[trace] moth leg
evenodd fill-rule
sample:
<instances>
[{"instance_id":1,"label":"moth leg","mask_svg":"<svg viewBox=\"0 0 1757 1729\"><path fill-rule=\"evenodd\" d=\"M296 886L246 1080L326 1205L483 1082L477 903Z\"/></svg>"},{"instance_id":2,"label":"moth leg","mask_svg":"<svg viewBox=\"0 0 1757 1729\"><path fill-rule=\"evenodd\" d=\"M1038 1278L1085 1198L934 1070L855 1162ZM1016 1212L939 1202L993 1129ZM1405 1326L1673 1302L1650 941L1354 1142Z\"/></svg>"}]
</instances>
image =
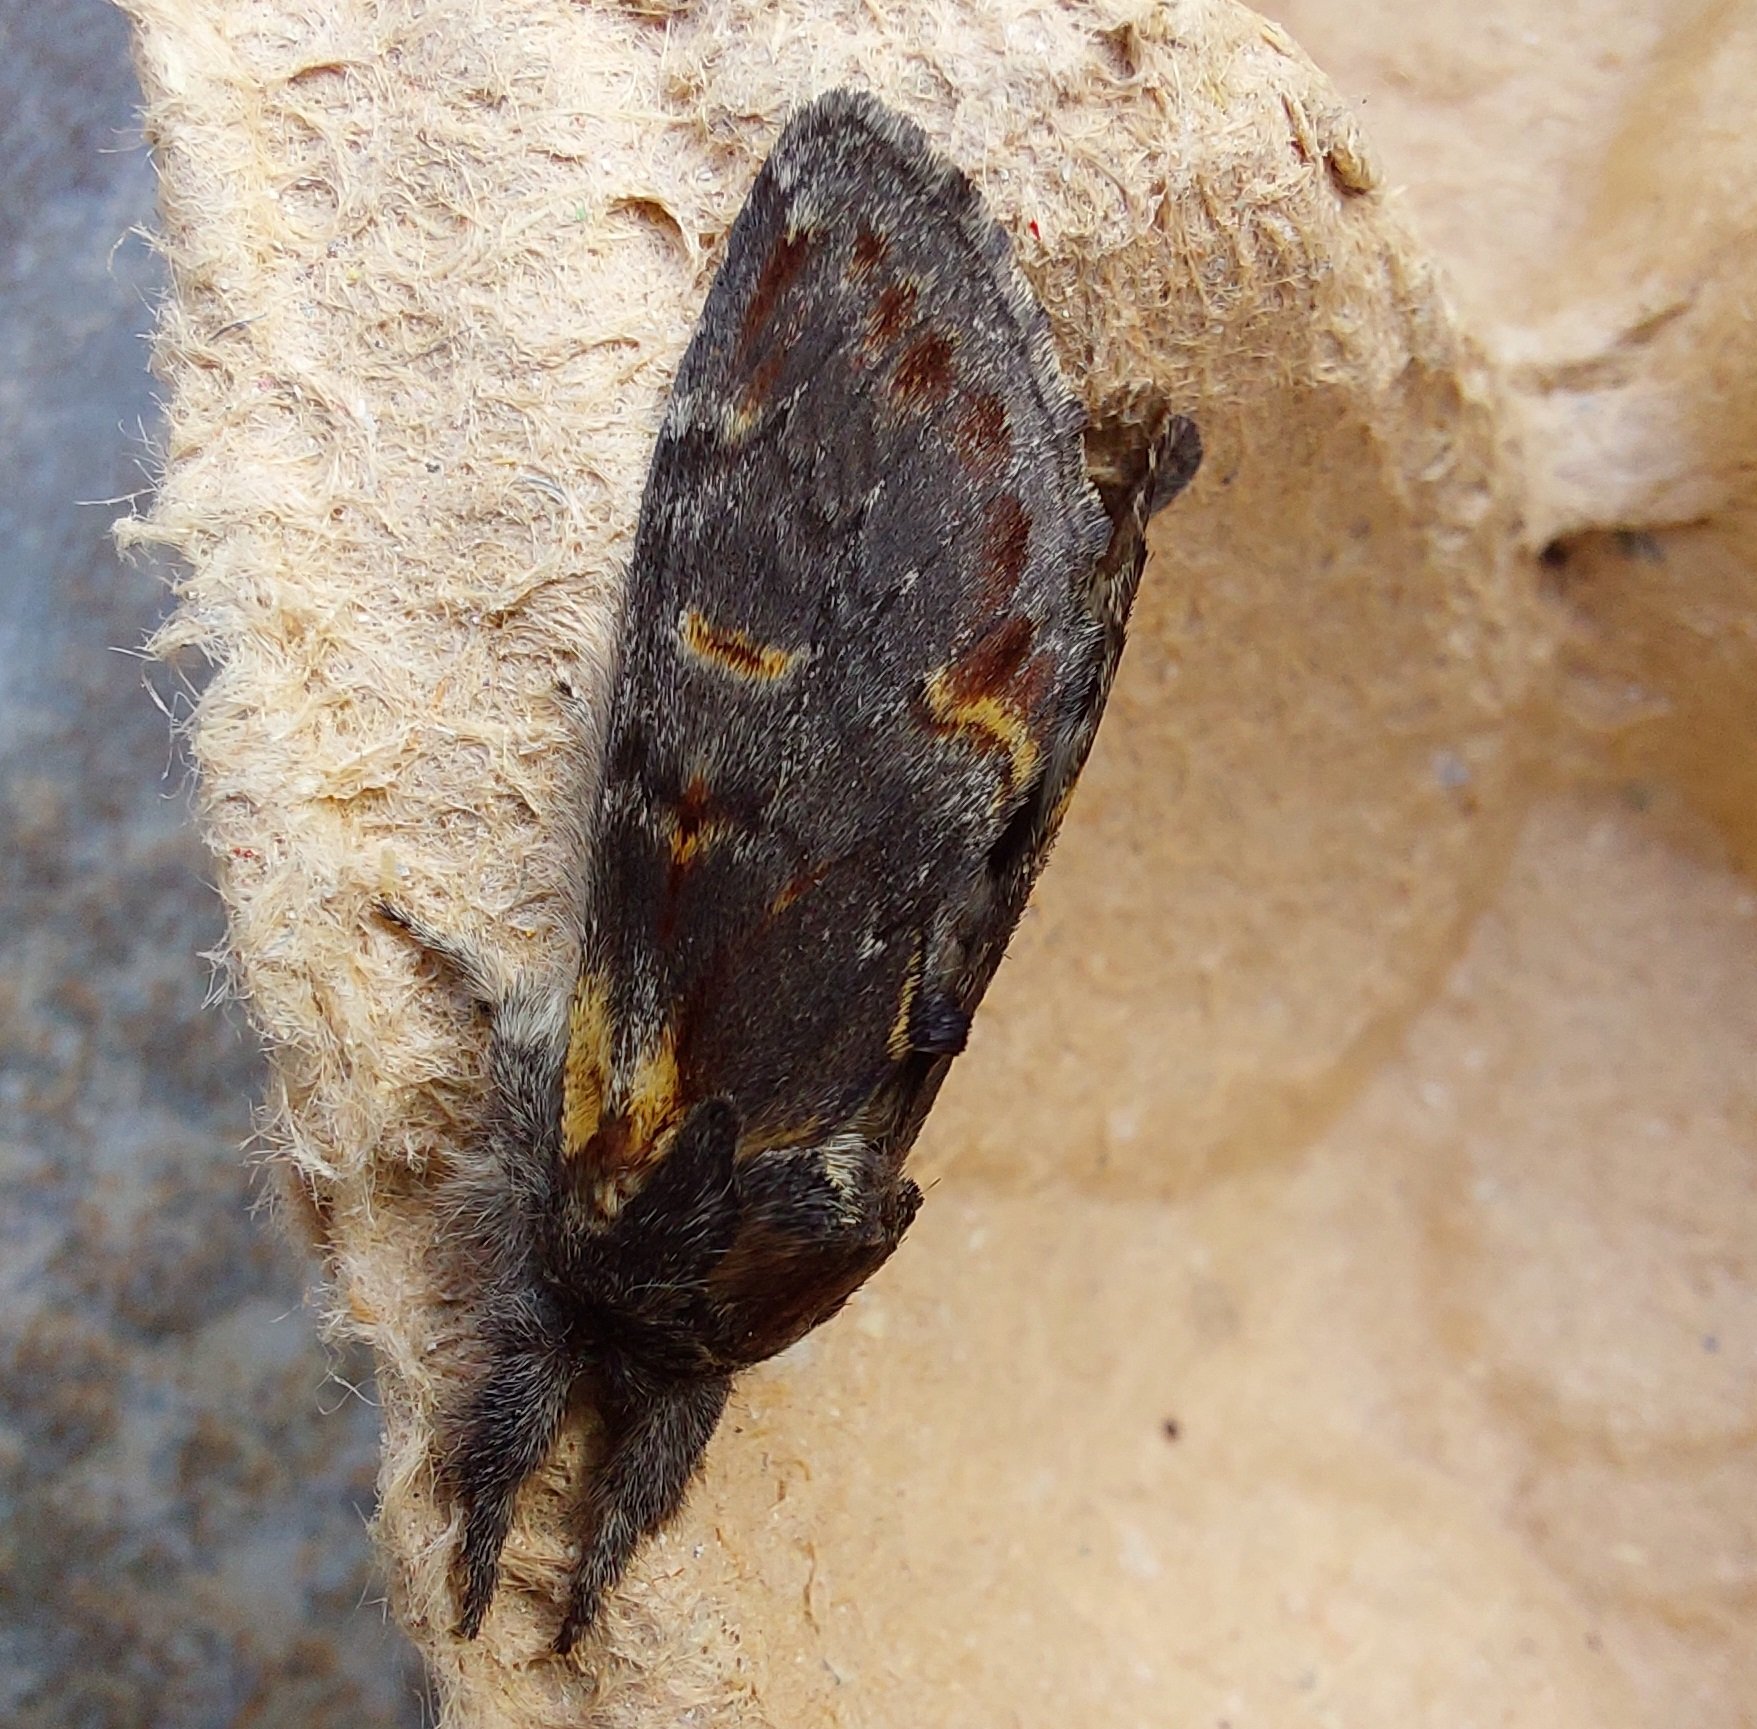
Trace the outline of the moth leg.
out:
<instances>
[{"instance_id":1,"label":"moth leg","mask_svg":"<svg viewBox=\"0 0 1757 1729\"><path fill-rule=\"evenodd\" d=\"M442 1478L463 1518L463 1531L453 1565L461 1606L456 1632L463 1639L477 1636L496 1588L500 1559L519 1487L543 1462L552 1448L568 1404L576 1370L534 1308L526 1306L491 1331L494 1355L453 1429L442 1441Z\"/></svg>"},{"instance_id":2,"label":"moth leg","mask_svg":"<svg viewBox=\"0 0 1757 1729\"><path fill-rule=\"evenodd\" d=\"M616 1584L638 1544L673 1516L681 1504L690 1480L726 1406L730 1377L710 1376L673 1383L616 1403L609 1412L611 1445L583 1496L584 1547L572 1579L568 1605L553 1645L557 1654L566 1654L594 1622L605 1594Z\"/></svg>"},{"instance_id":3,"label":"moth leg","mask_svg":"<svg viewBox=\"0 0 1757 1729\"><path fill-rule=\"evenodd\" d=\"M406 934L417 946L440 962L464 986L479 1007L493 1007L503 996L505 987L501 972L471 939L441 931L406 909L388 900L380 899L374 903L373 910L379 918Z\"/></svg>"},{"instance_id":4,"label":"moth leg","mask_svg":"<svg viewBox=\"0 0 1757 1729\"><path fill-rule=\"evenodd\" d=\"M502 1150L516 1158L519 1148L541 1145L559 1109L559 1084L566 1053L569 997L554 975L536 972L514 978L471 939L442 932L396 904L379 900L375 912L443 964L469 992L476 1006L491 1014L490 1071L499 1102ZM509 1172L525 1199L541 1188L540 1171L534 1167Z\"/></svg>"}]
</instances>

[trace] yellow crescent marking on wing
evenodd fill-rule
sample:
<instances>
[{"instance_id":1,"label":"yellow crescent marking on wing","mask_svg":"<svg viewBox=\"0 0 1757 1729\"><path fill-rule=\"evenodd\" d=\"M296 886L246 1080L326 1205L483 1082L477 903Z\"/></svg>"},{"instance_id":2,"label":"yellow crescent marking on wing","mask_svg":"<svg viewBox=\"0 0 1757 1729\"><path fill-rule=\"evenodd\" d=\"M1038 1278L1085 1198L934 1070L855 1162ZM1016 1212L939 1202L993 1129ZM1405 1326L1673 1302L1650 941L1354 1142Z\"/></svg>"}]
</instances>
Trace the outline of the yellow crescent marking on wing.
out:
<instances>
[{"instance_id":1,"label":"yellow crescent marking on wing","mask_svg":"<svg viewBox=\"0 0 1757 1729\"><path fill-rule=\"evenodd\" d=\"M570 1158L579 1156L598 1129L602 1116L605 1086L610 1064L610 1030L607 992L602 982L590 974L582 974L570 1006L569 1033L563 1078L562 1138L564 1154Z\"/></svg>"},{"instance_id":2,"label":"yellow crescent marking on wing","mask_svg":"<svg viewBox=\"0 0 1757 1729\"><path fill-rule=\"evenodd\" d=\"M668 1027L638 1066L631 1081L624 1110L629 1122L630 1165L647 1165L661 1157L660 1138L681 1120L682 1114L674 1032Z\"/></svg>"},{"instance_id":3,"label":"yellow crescent marking on wing","mask_svg":"<svg viewBox=\"0 0 1757 1729\"><path fill-rule=\"evenodd\" d=\"M978 749L998 747L1008 758L1010 785L1013 789L1027 784L1039 758L1039 747L1023 716L993 694L961 695L953 688L951 670L943 668L932 675L926 687L927 707L937 726L954 734L977 735L972 741Z\"/></svg>"},{"instance_id":4,"label":"yellow crescent marking on wing","mask_svg":"<svg viewBox=\"0 0 1757 1729\"><path fill-rule=\"evenodd\" d=\"M614 1219L630 1195L638 1195L649 1171L670 1152L673 1133L683 1120L683 1100L676 1070L676 1035L668 1027L638 1064L625 1087L617 1086L618 1099L590 1142L580 1150L592 1169L592 1199L605 1219Z\"/></svg>"},{"instance_id":5,"label":"yellow crescent marking on wing","mask_svg":"<svg viewBox=\"0 0 1757 1729\"><path fill-rule=\"evenodd\" d=\"M728 832L728 824L709 821L686 832L672 825L667 838L672 864L680 870L685 868Z\"/></svg>"},{"instance_id":6,"label":"yellow crescent marking on wing","mask_svg":"<svg viewBox=\"0 0 1757 1729\"><path fill-rule=\"evenodd\" d=\"M921 986L923 974L923 944L918 936L904 979L897 1011L887 1041L887 1052L894 1061L900 1061L907 1057L911 1048L910 1037L910 1024L913 1007Z\"/></svg>"},{"instance_id":7,"label":"yellow crescent marking on wing","mask_svg":"<svg viewBox=\"0 0 1757 1729\"><path fill-rule=\"evenodd\" d=\"M688 608L679 619L679 637L685 648L699 659L750 683L772 683L786 676L802 658L802 652L763 643L738 628L713 624L701 612Z\"/></svg>"},{"instance_id":8,"label":"yellow crescent marking on wing","mask_svg":"<svg viewBox=\"0 0 1757 1729\"><path fill-rule=\"evenodd\" d=\"M607 1115L601 1109L591 1135L576 1145L569 1139L568 1151L589 1163L590 1193L600 1214L612 1219L627 1199L637 1193L651 1168L668 1153L673 1133L685 1114L681 1098L674 1034L668 1027L636 1067L619 1100Z\"/></svg>"}]
</instances>

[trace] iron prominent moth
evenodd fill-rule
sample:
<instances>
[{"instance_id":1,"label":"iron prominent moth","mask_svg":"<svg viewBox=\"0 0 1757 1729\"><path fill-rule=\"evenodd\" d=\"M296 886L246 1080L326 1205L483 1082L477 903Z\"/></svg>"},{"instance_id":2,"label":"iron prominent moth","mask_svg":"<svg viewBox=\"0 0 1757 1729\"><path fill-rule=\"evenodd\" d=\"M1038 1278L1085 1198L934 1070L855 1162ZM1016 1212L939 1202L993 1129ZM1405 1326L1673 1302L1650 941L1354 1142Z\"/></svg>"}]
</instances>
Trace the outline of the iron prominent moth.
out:
<instances>
[{"instance_id":1,"label":"iron prominent moth","mask_svg":"<svg viewBox=\"0 0 1757 1729\"><path fill-rule=\"evenodd\" d=\"M1201 458L1195 426L1159 408L1138 423L1091 431L1052 354L1047 322L975 187L910 124L866 96L838 90L796 112L755 180L677 376L652 457L630 566L572 993L524 981L502 987L476 954L387 907L387 915L451 962L491 1010L491 1087L478 1186L454 1207L450 1231L473 1283L474 1383L440 1419L438 1474L463 1527L454 1569L461 1635L476 1634L492 1599L516 1493L554 1445L576 1387L589 1388L606 1427L602 1450L578 1492L580 1555L555 1645L565 1652L588 1627L640 1541L673 1513L726 1404L731 1378L828 1320L895 1249L922 1201L904 1161L1006 947L1055 834L1105 705L1143 560L1146 518L1191 480Z\"/></svg>"}]
</instances>

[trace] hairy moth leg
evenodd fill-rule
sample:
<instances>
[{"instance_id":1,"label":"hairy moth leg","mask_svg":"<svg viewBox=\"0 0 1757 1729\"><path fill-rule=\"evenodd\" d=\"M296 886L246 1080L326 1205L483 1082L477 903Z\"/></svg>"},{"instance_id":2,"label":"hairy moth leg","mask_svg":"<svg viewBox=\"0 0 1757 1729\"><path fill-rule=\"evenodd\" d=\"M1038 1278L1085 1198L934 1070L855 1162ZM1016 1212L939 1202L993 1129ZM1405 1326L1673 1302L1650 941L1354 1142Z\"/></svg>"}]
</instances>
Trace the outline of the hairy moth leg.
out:
<instances>
[{"instance_id":1,"label":"hairy moth leg","mask_svg":"<svg viewBox=\"0 0 1757 1729\"><path fill-rule=\"evenodd\" d=\"M381 919L406 935L422 950L435 958L463 985L478 1006L491 1008L503 994L503 982L499 971L472 940L441 931L398 904L384 899L373 902L373 912Z\"/></svg>"},{"instance_id":2,"label":"hairy moth leg","mask_svg":"<svg viewBox=\"0 0 1757 1729\"><path fill-rule=\"evenodd\" d=\"M554 1443L567 1408L576 1371L552 1322L530 1301L510 1302L485 1332L492 1356L455 1422L442 1422L440 1442L443 1481L463 1519L463 1532L454 1561L454 1578L461 1605L456 1631L463 1638L476 1637L497 1585L500 1559L519 1487L543 1462Z\"/></svg>"},{"instance_id":3,"label":"hairy moth leg","mask_svg":"<svg viewBox=\"0 0 1757 1729\"><path fill-rule=\"evenodd\" d=\"M442 931L394 903L382 899L373 904L376 915L409 937L418 947L439 962L466 991L476 1006L491 1012L494 1038L492 1057L495 1084L503 1105L548 1107L552 1100L532 1096L533 1077L545 1085L558 1079L565 1057L570 986L539 975L514 978L471 939Z\"/></svg>"},{"instance_id":4,"label":"hairy moth leg","mask_svg":"<svg viewBox=\"0 0 1757 1729\"><path fill-rule=\"evenodd\" d=\"M607 1400L608 1452L588 1480L581 1507L582 1553L572 1578L568 1606L553 1645L557 1654L566 1654L595 1619L604 1596L618 1581L638 1544L674 1515L726 1405L731 1377L713 1376L683 1381Z\"/></svg>"},{"instance_id":5,"label":"hairy moth leg","mask_svg":"<svg viewBox=\"0 0 1757 1729\"><path fill-rule=\"evenodd\" d=\"M380 901L376 912L439 961L492 1017L490 1059L493 1100L482 1147L496 1175L485 1193L480 1172L454 1204L460 1219L459 1240L475 1249L465 1271L481 1281L479 1336L488 1360L454 1413L439 1420L440 1481L464 1519L453 1571L461 1606L456 1632L468 1639L479 1631L495 1590L499 1561L519 1486L545 1459L561 1426L577 1371L565 1328L534 1293L528 1257L530 1225L546 1204L545 1131L557 1112L567 1027L567 994L537 976L512 982L474 942L439 931L394 904Z\"/></svg>"},{"instance_id":6,"label":"hairy moth leg","mask_svg":"<svg viewBox=\"0 0 1757 1729\"><path fill-rule=\"evenodd\" d=\"M691 1116L666 1159L601 1248L600 1277L631 1282L620 1294L630 1316L660 1322L672 1294L651 1278L656 1267L687 1289L705 1274L702 1290L716 1315L707 1332L717 1335L727 1361L755 1363L783 1348L826 1316L895 1249L921 1200L910 1180L881 1179L865 1161L852 1161L841 1182L830 1177L820 1156L801 1154L732 1167L736 1119L721 1101L708 1101ZM725 1407L731 1376L683 1366L656 1378L612 1349L600 1367L608 1447L581 1497L582 1552L555 1649L565 1653L589 1627L639 1543L675 1513Z\"/></svg>"}]
</instances>

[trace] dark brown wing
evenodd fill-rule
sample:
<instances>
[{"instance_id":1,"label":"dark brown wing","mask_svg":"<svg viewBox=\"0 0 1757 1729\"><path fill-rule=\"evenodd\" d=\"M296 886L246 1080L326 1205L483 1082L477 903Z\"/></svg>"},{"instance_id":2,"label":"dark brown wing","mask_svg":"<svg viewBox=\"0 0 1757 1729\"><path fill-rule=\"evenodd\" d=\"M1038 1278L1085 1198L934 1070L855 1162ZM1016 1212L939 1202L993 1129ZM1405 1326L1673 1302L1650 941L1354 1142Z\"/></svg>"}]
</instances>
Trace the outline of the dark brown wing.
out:
<instances>
[{"instance_id":1,"label":"dark brown wing","mask_svg":"<svg viewBox=\"0 0 1757 1729\"><path fill-rule=\"evenodd\" d=\"M1104 555L1073 581L1073 602L1092 623L1089 654L1064 686L1064 707L1047 753L1045 770L1000 837L955 924L955 938L941 955L936 979L939 996L965 1017L973 1015L997 970L1054 841L1108 701L1145 560L1147 521L1186 488L1200 467L1203 443L1193 420L1161 410L1142 425L1126 421L1087 432L1086 465L1112 524ZM949 1068L950 1056L923 1053L897 1077L886 1128L895 1159L900 1159L917 1135Z\"/></svg>"},{"instance_id":2,"label":"dark brown wing","mask_svg":"<svg viewBox=\"0 0 1757 1729\"><path fill-rule=\"evenodd\" d=\"M1083 469L1080 411L1053 363L1044 319L972 185L931 151L919 131L864 97L834 92L793 119L754 185L678 376L650 473L632 565L588 920L580 1036L602 1042L590 1113L569 1108L572 1149L601 1178L651 1159L664 1130L699 1099L726 1097L743 1123L743 1152L817 1142L854 1122L920 1046L949 1049L962 1033L933 992L1003 841L1052 779L1066 780L1070 714L1091 714L1094 666L1108 664L1102 625L1084 591L1113 531Z\"/></svg>"},{"instance_id":3,"label":"dark brown wing","mask_svg":"<svg viewBox=\"0 0 1757 1729\"><path fill-rule=\"evenodd\" d=\"M1145 557L1147 518L1186 486L1201 462L1201 442L1192 422L1163 412L1142 425L1119 423L1087 437L1087 462L1113 526L1105 554L1073 583L1074 601L1092 623L1088 655L1064 687L1065 705L1045 751L1043 770L998 838L967 899L941 926L947 939L934 954L913 1003L916 1045L867 1099L856 1124L873 1160L865 1227L851 1231L828 1216L839 1210L836 1193L783 1157L764 1161L734 1244L713 1277L717 1300L726 1316L738 1318L742 1349L752 1361L778 1350L832 1313L892 1252L921 1200L916 1185L901 1177L901 1166L935 1098L969 1021L997 968L1058 831L1070 795L1090 749L1116 670ZM919 1033L937 1029L948 1035L938 1044ZM814 1206L826 1214L816 1226L809 1223ZM769 1188L779 1205L765 1204Z\"/></svg>"},{"instance_id":4,"label":"dark brown wing","mask_svg":"<svg viewBox=\"0 0 1757 1729\"><path fill-rule=\"evenodd\" d=\"M1064 687L1064 702L1043 773L990 856L984 887L992 884L992 897L967 911L961 923L962 949L947 956L947 989L969 1013L985 992L1056 837L1077 779L1087 760L1114 681L1146 556L1146 529L1151 516L1182 492L1198 471L1203 453L1199 432L1190 419L1161 410L1145 428L1127 423L1089 430L1085 443L1087 467L1112 523L1106 552L1075 582L1074 604L1093 624L1088 658Z\"/></svg>"}]
</instances>

